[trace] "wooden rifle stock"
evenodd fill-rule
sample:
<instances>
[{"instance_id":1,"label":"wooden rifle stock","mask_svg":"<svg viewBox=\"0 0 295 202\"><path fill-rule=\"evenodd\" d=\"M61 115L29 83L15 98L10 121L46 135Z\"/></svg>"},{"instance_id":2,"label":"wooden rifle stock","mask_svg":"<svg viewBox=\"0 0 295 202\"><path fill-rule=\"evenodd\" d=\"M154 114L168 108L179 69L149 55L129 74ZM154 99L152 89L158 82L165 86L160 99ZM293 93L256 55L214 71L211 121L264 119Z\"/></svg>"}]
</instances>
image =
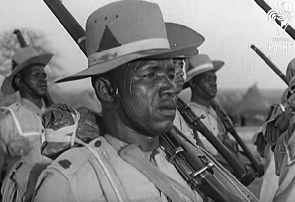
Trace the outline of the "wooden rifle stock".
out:
<instances>
[{"instance_id":1,"label":"wooden rifle stock","mask_svg":"<svg viewBox=\"0 0 295 202\"><path fill-rule=\"evenodd\" d=\"M266 12L264 13L268 13L271 9L271 7L263 0L253 0ZM292 26L288 25L285 30L295 41L295 31ZM281 22L277 19L275 20L278 25L281 26Z\"/></svg>"},{"instance_id":2,"label":"wooden rifle stock","mask_svg":"<svg viewBox=\"0 0 295 202\"><path fill-rule=\"evenodd\" d=\"M194 146L193 146L183 138L183 135L174 125L171 131L160 136L160 143L163 150L167 153L168 161L174 164L177 169L190 186L197 191L200 190L211 198L215 201L224 202L233 201L237 202L241 201L241 200L228 191L220 181L216 180L212 174L213 172L213 167L211 168L204 169L208 163L213 163L208 161L209 160L198 156L194 150ZM184 149L171 159L175 152L179 148ZM194 176L194 173L200 173L196 176ZM204 172L197 172L201 170Z\"/></svg>"},{"instance_id":3,"label":"wooden rifle stock","mask_svg":"<svg viewBox=\"0 0 295 202\"><path fill-rule=\"evenodd\" d=\"M286 76L271 62L265 55L265 54L254 45L252 44L250 47L260 56L273 71L288 85L289 85L287 81Z\"/></svg>"},{"instance_id":4,"label":"wooden rifle stock","mask_svg":"<svg viewBox=\"0 0 295 202\"><path fill-rule=\"evenodd\" d=\"M251 183L255 178L255 176L250 176L254 173L248 172L247 171L243 166L238 163L232 154L220 141L217 137L213 135L211 131L200 121L201 117L196 116L195 114L186 103L179 98L177 100L177 106L178 110L184 119L189 125L192 129L198 131L203 135L206 137L206 138L216 149L235 171L235 176L245 185L247 185Z\"/></svg>"},{"instance_id":5,"label":"wooden rifle stock","mask_svg":"<svg viewBox=\"0 0 295 202\"><path fill-rule=\"evenodd\" d=\"M264 169L263 165L259 164L257 160L252 154L249 149L241 138L238 134L230 118L222 107L214 100L212 102L211 100L211 105L218 115L223 123L226 129L236 140L239 145L240 145L248 159L251 161L253 167L258 174L258 176L260 176L264 175Z\"/></svg>"},{"instance_id":6,"label":"wooden rifle stock","mask_svg":"<svg viewBox=\"0 0 295 202\"><path fill-rule=\"evenodd\" d=\"M48 7L67 31L85 55L87 56L85 41L84 39L85 35L85 31L82 27L75 19L62 3L60 0L43 0Z\"/></svg>"}]
</instances>

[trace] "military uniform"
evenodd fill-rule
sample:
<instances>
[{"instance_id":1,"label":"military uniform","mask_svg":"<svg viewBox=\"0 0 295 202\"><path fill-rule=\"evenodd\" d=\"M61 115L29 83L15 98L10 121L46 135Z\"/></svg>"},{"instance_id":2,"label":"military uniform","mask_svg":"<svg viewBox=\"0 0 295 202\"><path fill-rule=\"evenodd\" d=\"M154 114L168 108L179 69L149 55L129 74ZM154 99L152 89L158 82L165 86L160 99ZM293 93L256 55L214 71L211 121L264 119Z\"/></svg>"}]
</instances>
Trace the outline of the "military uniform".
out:
<instances>
[{"instance_id":1,"label":"military uniform","mask_svg":"<svg viewBox=\"0 0 295 202\"><path fill-rule=\"evenodd\" d=\"M45 108L40 109L30 101L27 99L22 99L18 102L14 103L8 107L0 108L0 143L1 147L5 153L6 159L5 166L4 170L9 171L14 164L19 158L9 156L7 153L7 147L11 141L15 140L20 136L27 138L31 144L30 145L30 150L29 152L32 159L47 160L47 158L42 156L40 152L41 142L41 135L44 131L41 121L41 115Z\"/></svg>"},{"instance_id":2,"label":"military uniform","mask_svg":"<svg viewBox=\"0 0 295 202\"><path fill-rule=\"evenodd\" d=\"M275 194L273 202L285 201L288 202L294 201L295 193L295 183L294 179L295 173L295 138L294 134L295 126L295 117L293 116L291 120L287 131L284 132L277 140L274 151L276 169L276 173L279 177L278 184L278 188Z\"/></svg>"},{"instance_id":3,"label":"military uniform","mask_svg":"<svg viewBox=\"0 0 295 202\"><path fill-rule=\"evenodd\" d=\"M60 156L43 172L39 178L36 188L35 202L58 201L81 201L85 202L90 201L107 201L111 202L120 201L151 201L168 202L167 194L171 199L173 196L183 201L203 201L197 193L198 192L192 191L173 165L167 162L164 152L159 148L148 154L143 153L136 145L128 145L109 135L105 135L105 137L99 137L90 142L87 147L72 149L64 153Z\"/></svg>"}]
</instances>

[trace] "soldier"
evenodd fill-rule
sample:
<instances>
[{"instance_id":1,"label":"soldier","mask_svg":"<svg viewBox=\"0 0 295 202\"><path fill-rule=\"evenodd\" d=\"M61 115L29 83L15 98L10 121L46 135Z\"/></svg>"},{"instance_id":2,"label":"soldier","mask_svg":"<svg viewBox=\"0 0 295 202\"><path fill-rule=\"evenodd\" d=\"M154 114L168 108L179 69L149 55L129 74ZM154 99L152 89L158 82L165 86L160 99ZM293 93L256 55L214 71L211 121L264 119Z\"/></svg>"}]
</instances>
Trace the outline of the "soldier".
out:
<instances>
[{"instance_id":1,"label":"soldier","mask_svg":"<svg viewBox=\"0 0 295 202\"><path fill-rule=\"evenodd\" d=\"M12 73L3 82L1 89L4 95L14 94L18 90L22 99L18 102L14 103L7 107L1 107L0 114L0 145L2 150L4 150L5 160L5 167L1 170L7 173L17 160L29 153L33 152L36 158L42 158L40 154L41 135L43 131L43 128L40 116L46 107L43 99L47 96L47 85L46 74L44 70L45 67L52 58L53 54L49 53L39 55L33 47L28 46L23 48L17 49L12 59ZM36 141L36 145L32 145L31 143ZM32 152L34 147L37 151Z\"/></svg>"},{"instance_id":2,"label":"soldier","mask_svg":"<svg viewBox=\"0 0 295 202\"><path fill-rule=\"evenodd\" d=\"M295 59L292 59L288 65L287 69L286 76L289 86L287 93L287 100L283 103L279 105L281 110L277 113L273 115L270 119L265 125L265 138L267 142L271 147L273 152L274 160L273 164L269 164L270 169L272 165L275 169L275 174L278 175L275 186L271 186L272 189L278 187L275 193L272 194L273 200L275 202L284 201L288 202L294 200L295 193L294 190L294 145L294 137L293 135L295 127L294 120L295 103L294 100L295 96L294 92L295 86L294 67L295 67L294 63ZM273 179L271 183L275 182Z\"/></svg>"},{"instance_id":3,"label":"soldier","mask_svg":"<svg viewBox=\"0 0 295 202\"><path fill-rule=\"evenodd\" d=\"M186 77L184 88L190 87L192 92L191 99L190 103L188 104L196 115L199 117L204 116L201 120L204 124L212 133L214 135L220 139L223 144L229 148L236 157L238 161L240 157L238 153L237 143L229 138L225 127L221 119L218 115L215 108L211 101L214 99L217 93L217 85L216 81L217 79L216 72L224 65L224 61L211 61L208 55L200 54L188 60L186 67L186 71L187 79ZM217 151L211 143L202 135L198 135L201 142L205 148L209 152L222 162L223 165L230 169L227 165L224 160ZM183 130L184 134L189 134L191 132L184 127Z\"/></svg>"},{"instance_id":4,"label":"soldier","mask_svg":"<svg viewBox=\"0 0 295 202\"><path fill-rule=\"evenodd\" d=\"M175 69L171 59L181 53L195 49L201 43L193 44L189 47L170 50L169 44L166 34L165 24L160 10L157 4L140 1L119 1L105 6L93 12L87 20L86 31L86 39L89 68L79 73L61 80L66 81L90 77L97 96L102 105L102 116L106 133L103 137L96 138L85 147L71 149L60 156L41 174L36 189L35 201L114 201L202 201L199 195L191 189L177 171L175 167L166 160L164 152L159 149L159 135L171 129L176 109L175 98L177 91L174 81Z\"/></svg>"},{"instance_id":5,"label":"soldier","mask_svg":"<svg viewBox=\"0 0 295 202\"><path fill-rule=\"evenodd\" d=\"M46 74L44 70L45 67L54 55L50 53L42 54L38 54L36 50L30 46L17 49L12 59L12 73L4 81L1 88L4 95L9 95L19 91L21 100L6 107L0 107L0 142L2 159L5 159L3 166L0 169L2 173L1 184L5 177L5 184L7 184L6 180L11 181L14 183L26 182L30 175L17 175L15 174L20 167L15 165L18 160L26 158L33 166L34 162L50 163L50 160L42 156L40 151L41 141L41 136L44 130L42 124L40 116L46 107L45 102L48 104L48 98ZM8 191L3 185L1 192L4 201L8 201L6 198L8 192L16 191L10 186ZM18 200L18 196L15 196L14 201ZM13 173L9 172L14 168ZM30 176L34 176L33 172Z\"/></svg>"},{"instance_id":6,"label":"soldier","mask_svg":"<svg viewBox=\"0 0 295 202\"><path fill-rule=\"evenodd\" d=\"M102 117L106 134L95 139L81 148L74 148L62 154L42 173L37 183L34 201L143 201L202 201L199 195L189 187L173 165L168 163L163 152L159 147L159 139L161 134L170 131L176 110L176 95L179 91L175 82L176 71L171 59L195 50L203 41L197 41L184 48L180 46L170 50L167 39L165 26L159 9L156 4L140 1L122 1L107 5L92 13L88 19L86 29L86 38L89 68L77 74L61 80L66 81L90 77L97 96L102 104ZM224 201L257 201L253 195L239 183L233 183L235 179L217 166L216 174L224 175L227 180L221 187L230 187L232 191L242 197L227 197L234 200L220 200ZM221 195L229 195L228 191L217 193Z\"/></svg>"},{"instance_id":7,"label":"soldier","mask_svg":"<svg viewBox=\"0 0 295 202\"><path fill-rule=\"evenodd\" d=\"M262 126L256 138L256 142L261 142L257 146L257 150L262 152L265 159L265 174L263 177L263 182L261 187L260 196L260 201L265 202L272 201L278 187L278 183L280 172L279 168L283 159L281 155L277 155L275 160L273 151L276 146L276 142L279 137L288 129L289 123L293 115L292 111L288 105L288 101L287 97L290 97L291 93L290 88L287 88L283 93L281 99L281 103L275 104L271 107L270 111L265 123ZM286 79L290 86L292 85L294 75L295 63L295 58L289 62L287 67L286 74Z\"/></svg>"}]
</instances>

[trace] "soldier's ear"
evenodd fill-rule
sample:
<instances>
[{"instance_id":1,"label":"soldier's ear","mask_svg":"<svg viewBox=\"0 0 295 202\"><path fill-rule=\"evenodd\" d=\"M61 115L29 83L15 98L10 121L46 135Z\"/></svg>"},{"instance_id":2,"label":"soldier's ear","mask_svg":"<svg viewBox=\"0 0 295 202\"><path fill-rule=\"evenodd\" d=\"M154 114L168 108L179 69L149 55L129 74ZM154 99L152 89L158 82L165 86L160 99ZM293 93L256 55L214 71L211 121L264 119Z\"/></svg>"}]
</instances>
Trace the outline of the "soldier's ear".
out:
<instances>
[{"instance_id":1,"label":"soldier's ear","mask_svg":"<svg viewBox=\"0 0 295 202\"><path fill-rule=\"evenodd\" d=\"M189 82L189 86L192 88L194 88L195 87L197 82L196 83L193 77Z\"/></svg>"},{"instance_id":2,"label":"soldier's ear","mask_svg":"<svg viewBox=\"0 0 295 202\"><path fill-rule=\"evenodd\" d=\"M20 74L16 74L13 80L13 85L12 83L13 87L13 88L17 89L16 90L20 88L22 86L21 75Z\"/></svg>"},{"instance_id":3,"label":"soldier's ear","mask_svg":"<svg viewBox=\"0 0 295 202\"><path fill-rule=\"evenodd\" d=\"M98 77L94 82L94 86L93 86L97 96L100 101L111 102L115 101L114 100L114 89L113 89L111 84L109 80L109 79L102 77Z\"/></svg>"}]
</instances>

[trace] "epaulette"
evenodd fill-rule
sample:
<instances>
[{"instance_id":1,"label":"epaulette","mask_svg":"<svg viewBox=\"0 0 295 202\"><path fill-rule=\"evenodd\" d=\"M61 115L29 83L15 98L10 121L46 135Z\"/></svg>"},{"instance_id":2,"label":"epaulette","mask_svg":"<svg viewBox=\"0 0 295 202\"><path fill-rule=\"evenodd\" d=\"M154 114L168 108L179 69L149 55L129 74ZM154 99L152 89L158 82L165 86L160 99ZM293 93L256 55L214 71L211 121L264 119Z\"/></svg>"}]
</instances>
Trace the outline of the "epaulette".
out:
<instances>
[{"instance_id":1,"label":"epaulette","mask_svg":"<svg viewBox=\"0 0 295 202\"><path fill-rule=\"evenodd\" d=\"M47 170L56 170L63 174L64 176L68 178L74 174L92 158L93 158L93 156L89 151L88 149L84 147L79 147L81 148L72 148L69 150L63 153L56 159L47 167Z\"/></svg>"},{"instance_id":2,"label":"epaulette","mask_svg":"<svg viewBox=\"0 0 295 202\"><path fill-rule=\"evenodd\" d=\"M8 106L0 106L0 115L1 117L5 117L6 115L10 113L10 110L15 111L15 109L16 109L20 106L20 102L15 102Z\"/></svg>"}]
</instances>

